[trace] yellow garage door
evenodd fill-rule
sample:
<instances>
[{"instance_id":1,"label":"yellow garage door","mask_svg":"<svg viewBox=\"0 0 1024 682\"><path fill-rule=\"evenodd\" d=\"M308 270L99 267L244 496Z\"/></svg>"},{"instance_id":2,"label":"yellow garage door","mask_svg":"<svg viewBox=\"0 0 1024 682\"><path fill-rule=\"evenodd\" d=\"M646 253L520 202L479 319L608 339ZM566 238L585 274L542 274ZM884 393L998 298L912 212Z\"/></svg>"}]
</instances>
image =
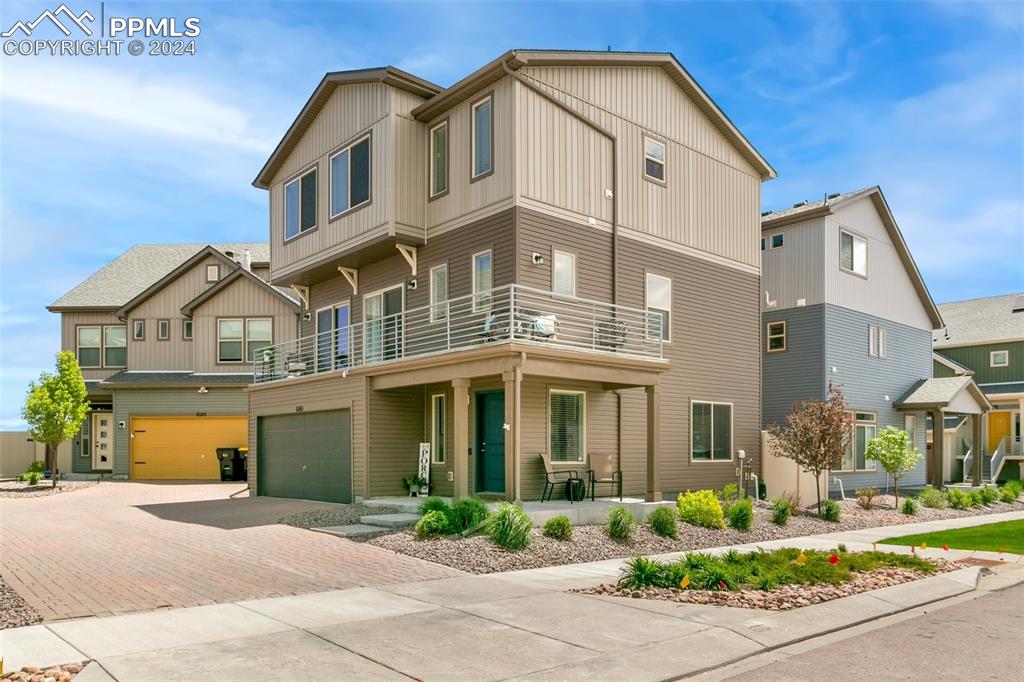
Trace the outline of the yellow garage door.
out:
<instances>
[{"instance_id":1,"label":"yellow garage door","mask_svg":"<svg viewBox=\"0 0 1024 682\"><path fill-rule=\"evenodd\" d=\"M222 447L247 447L248 419L244 417L134 417L131 421L131 447L132 479L143 479L220 480L220 475L216 449Z\"/></svg>"}]
</instances>

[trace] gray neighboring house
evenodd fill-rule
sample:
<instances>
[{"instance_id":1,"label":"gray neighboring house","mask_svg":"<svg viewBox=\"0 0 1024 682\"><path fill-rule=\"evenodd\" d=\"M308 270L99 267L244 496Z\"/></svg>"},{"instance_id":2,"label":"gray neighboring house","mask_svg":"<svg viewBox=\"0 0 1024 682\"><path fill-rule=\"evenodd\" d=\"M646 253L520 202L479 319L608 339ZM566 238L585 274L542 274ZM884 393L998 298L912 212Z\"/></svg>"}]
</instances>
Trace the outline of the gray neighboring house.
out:
<instances>
[{"instance_id":1,"label":"gray neighboring house","mask_svg":"<svg viewBox=\"0 0 1024 682\"><path fill-rule=\"evenodd\" d=\"M61 348L75 353L85 379L92 410L72 444L71 471L120 478L147 479L219 479L215 447L244 447L247 442L247 397L243 390L252 378L251 350L295 338L299 311L296 301L288 293L268 285L269 248L267 243L231 244L143 244L132 247L47 307L61 316Z\"/></svg>"},{"instance_id":2,"label":"gray neighboring house","mask_svg":"<svg viewBox=\"0 0 1024 682\"><path fill-rule=\"evenodd\" d=\"M844 461L843 470L829 473L829 492L835 494L843 488L846 494L865 486L886 487L886 473L864 458L866 443L882 429L892 425L912 431L917 449L926 453L926 413L931 406L903 406L899 401L932 377L932 332L944 325L879 187L873 187L843 194L833 194L818 202L803 202L788 209L762 214L763 422L782 424L796 402L823 399L830 381L842 388L854 417L852 446ZM928 466L924 462L903 480L906 485L924 485Z\"/></svg>"}]
</instances>

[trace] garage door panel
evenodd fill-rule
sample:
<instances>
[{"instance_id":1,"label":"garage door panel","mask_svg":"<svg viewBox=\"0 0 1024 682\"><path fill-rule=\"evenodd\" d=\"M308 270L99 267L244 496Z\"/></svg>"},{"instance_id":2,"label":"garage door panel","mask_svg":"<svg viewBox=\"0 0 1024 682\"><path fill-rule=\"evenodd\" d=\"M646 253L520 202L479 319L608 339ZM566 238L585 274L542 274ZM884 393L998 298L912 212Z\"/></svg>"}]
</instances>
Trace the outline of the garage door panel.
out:
<instances>
[{"instance_id":1,"label":"garage door panel","mask_svg":"<svg viewBox=\"0 0 1024 682\"><path fill-rule=\"evenodd\" d=\"M261 495L339 502L351 502L351 419L349 410L330 411L260 417L258 424L258 442L257 491Z\"/></svg>"},{"instance_id":2,"label":"garage door panel","mask_svg":"<svg viewBox=\"0 0 1024 682\"><path fill-rule=\"evenodd\" d=\"M248 435L248 421L246 417L133 417L131 421L132 433L131 448L132 478L140 480L220 480L220 475L216 449L222 447L246 447Z\"/></svg>"}]
</instances>

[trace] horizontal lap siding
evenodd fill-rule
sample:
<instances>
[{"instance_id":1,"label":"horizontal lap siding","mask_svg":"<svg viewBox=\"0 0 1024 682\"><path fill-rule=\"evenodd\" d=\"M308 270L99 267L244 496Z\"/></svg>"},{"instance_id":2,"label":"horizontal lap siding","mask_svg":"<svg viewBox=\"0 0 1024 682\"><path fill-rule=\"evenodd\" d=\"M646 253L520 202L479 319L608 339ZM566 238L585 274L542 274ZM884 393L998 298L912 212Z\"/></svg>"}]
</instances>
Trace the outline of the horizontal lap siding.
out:
<instances>
[{"instance_id":1,"label":"horizontal lap siding","mask_svg":"<svg viewBox=\"0 0 1024 682\"><path fill-rule=\"evenodd\" d=\"M431 464L430 484L432 494L444 496L449 496L453 495L454 486L453 482L447 480L448 473L454 471L452 463L455 455L453 430L454 426L452 391L450 384L432 384L423 387L422 428L421 442L430 442L432 436L431 431L432 408L431 404L432 396L440 394L445 396L445 462Z\"/></svg>"},{"instance_id":2,"label":"horizontal lap siding","mask_svg":"<svg viewBox=\"0 0 1024 682\"><path fill-rule=\"evenodd\" d=\"M424 404L422 386L403 389L382 391L371 389L368 393L368 412L370 419L368 446L368 496L402 495L405 491L403 478L418 473L418 446L423 436Z\"/></svg>"},{"instance_id":3,"label":"horizontal lap siding","mask_svg":"<svg viewBox=\"0 0 1024 682\"><path fill-rule=\"evenodd\" d=\"M587 299L610 302L612 297L612 236L610 232L556 218L536 211L521 209L519 213L519 245L518 250L519 284L548 291L553 289L552 272L554 250L576 255L577 296ZM533 261L533 253L540 253L544 259L544 264L537 265Z\"/></svg>"},{"instance_id":4,"label":"horizontal lap siding","mask_svg":"<svg viewBox=\"0 0 1024 682\"><path fill-rule=\"evenodd\" d=\"M766 311L762 316L763 322L761 333L765 334L769 322L786 321L786 350L772 353L763 352L763 381L762 388L763 424L783 424L797 402L824 399L826 390L824 346L824 304L805 307Z\"/></svg>"}]
</instances>

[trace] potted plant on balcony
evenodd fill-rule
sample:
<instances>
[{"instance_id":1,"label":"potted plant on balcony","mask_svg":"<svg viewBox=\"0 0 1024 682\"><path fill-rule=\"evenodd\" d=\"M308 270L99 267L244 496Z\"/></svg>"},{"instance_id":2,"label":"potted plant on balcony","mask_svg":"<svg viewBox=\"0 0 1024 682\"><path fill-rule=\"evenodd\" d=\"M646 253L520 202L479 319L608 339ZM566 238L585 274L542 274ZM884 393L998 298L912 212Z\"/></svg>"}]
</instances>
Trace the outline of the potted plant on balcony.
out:
<instances>
[{"instance_id":1,"label":"potted plant on balcony","mask_svg":"<svg viewBox=\"0 0 1024 682\"><path fill-rule=\"evenodd\" d=\"M426 479L419 475L415 475L411 476L403 477L404 486L408 489L410 497L415 497L420 494L427 495L429 491L428 483Z\"/></svg>"}]
</instances>

